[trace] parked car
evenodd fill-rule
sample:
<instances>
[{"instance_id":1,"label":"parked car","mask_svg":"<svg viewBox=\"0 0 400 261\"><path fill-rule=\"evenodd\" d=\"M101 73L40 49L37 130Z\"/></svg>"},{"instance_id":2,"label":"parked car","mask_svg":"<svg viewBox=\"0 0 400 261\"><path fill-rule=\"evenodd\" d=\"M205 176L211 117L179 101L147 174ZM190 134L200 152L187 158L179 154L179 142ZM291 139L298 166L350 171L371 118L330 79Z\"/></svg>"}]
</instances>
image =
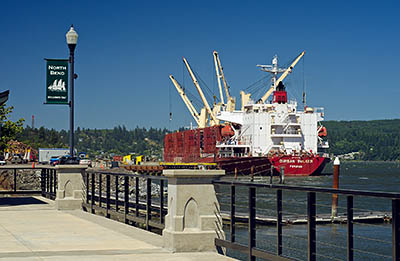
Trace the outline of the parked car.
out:
<instances>
[{"instance_id":1,"label":"parked car","mask_svg":"<svg viewBox=\"0 0 400 261\"><path fill-rule=\"evenodd\" d=\"M92 167L92 161L90 159L86 159L87 158L83 159L80 159L79 164L82 165L88 165L88 167Z\"/></svg>"},{"instance_id":2,"label":"parked car","mask_svg":"<svg viewBox=\"0 0 400 261\"><path fill-rule=\"evenodd\" d=\"M54 166L60 163L60 156L52 156L49 161L49 164L53 166Z\"/></svg>"},{"instance_id":3,"label":"parked car","mask_svg":"<svg viewBox=\"0 0 400 261\"><path fill-rule=\"evenodd\" d=\"M79 158L77 157L73 157L70 155L65 155L61 157L59 163L61 165L67 165L71 164L71 165L75 164L79 164Z\"/></svg>"},{"instance_id":4,"label":"parked car","mask_svg":"<svg viewBox=\"0 0 400 261\"><path fill-rule=\"evenodd\" d=\"M5 157L2 155L0 155L0 165L5 165L6 164Z\"/></svg>"}]
</instances>

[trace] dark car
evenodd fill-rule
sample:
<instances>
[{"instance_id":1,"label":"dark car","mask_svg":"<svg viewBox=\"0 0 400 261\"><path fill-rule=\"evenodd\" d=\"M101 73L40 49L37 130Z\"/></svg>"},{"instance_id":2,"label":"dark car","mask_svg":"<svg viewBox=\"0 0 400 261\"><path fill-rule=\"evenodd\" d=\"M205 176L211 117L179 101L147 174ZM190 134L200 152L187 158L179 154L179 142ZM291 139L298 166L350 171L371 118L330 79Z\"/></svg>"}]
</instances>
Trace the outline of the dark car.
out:
<instances>
[{"instance_id":1,"label":"dark car","mask_svg":"<svg viewBox=\"0 0 400 261\"><path fill-rule=\"evenodd\" d=\"M80 159L77 157L73 157L69 155L65 155L60 158L59 163L61 165L66 165L79 164Z\"/></svg>"}]
</instances>

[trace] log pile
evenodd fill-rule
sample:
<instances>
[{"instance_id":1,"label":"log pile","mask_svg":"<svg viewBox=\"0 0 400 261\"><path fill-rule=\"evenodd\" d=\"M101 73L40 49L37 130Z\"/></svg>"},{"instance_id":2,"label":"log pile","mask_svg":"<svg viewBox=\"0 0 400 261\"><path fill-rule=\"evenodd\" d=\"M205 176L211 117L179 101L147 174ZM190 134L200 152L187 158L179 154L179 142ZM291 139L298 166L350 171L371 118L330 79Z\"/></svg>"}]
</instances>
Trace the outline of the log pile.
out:
<instances>
[{"instance_id":1,"label":"log pile","mask_svg":"<svg viewBox=\"0 0 400 261\"><path fill-rule=\"evenodd\" d=\"M33 159L37 159L38 151L28 145L18 141L16 141L12 140L8 142L8 158L5 160L11 160L12 156L16 154L20 154L23 158L26 152L27 153L30 149L31 157L29 158Z\"/></svg>"}]
</instances>

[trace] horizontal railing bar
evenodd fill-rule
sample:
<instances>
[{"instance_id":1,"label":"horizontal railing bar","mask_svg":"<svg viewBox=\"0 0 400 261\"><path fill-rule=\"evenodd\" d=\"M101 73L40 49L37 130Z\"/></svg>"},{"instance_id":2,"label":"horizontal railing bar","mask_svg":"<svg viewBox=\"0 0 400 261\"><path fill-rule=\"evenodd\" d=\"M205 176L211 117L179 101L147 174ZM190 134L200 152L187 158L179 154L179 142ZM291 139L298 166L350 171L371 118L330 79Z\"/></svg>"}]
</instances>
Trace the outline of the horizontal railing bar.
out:
<instances>
[{"instance_id":1,"label":"horizontal railing bar","mask_svg":"<svg viewBox=\"0 0 400 261\"><path fill-rule=\"evenodd\" d=\"M247 254L248 252L248 246L241 244L235 242L235 243L217 238L215 238L215 245L220 247L224 247L235 250L239 251L239 252Z\"/></svg>"},{"instance_id":2,"label":"horizontal railing bar","mask_svg":"<svg viewBox=\"0 0 400 261\"><path fill-rule=\"evenodd\" d=\"M373 252L371 252L355 248L353 248L353 251L356 252L366 254L370 254L376 256L378 256L390 259L393 257L386 255Z\"/></svg>"},{"instance_id":3,"label":"horizontal railing bar","mask_svg":"<svg viewBox=\"0 0 400 261\"><path fill-rule=\"evenodd\" d=\"M341 259L330 256L325 255L316 253L315 255L321 257L326 258L324 259L334 260L341 261L345 259Z\"/></svg>"},{"instance_id":4,"label":"horizontal railing bar","mask_svg":"<svg viewBox=\"0 0 400 261\"><path fill-rule=\"evenodd\" d=\"M13 191L9 190L11 191L0 191L0 195L8 195L8 194L12 195L16 194L14 195L29 194L37 194L39 195L43 192L40 190L19 190L15 191L11 190Z\"/></svg>"},{"instance_id":5,"label":"horizontal railing bar","mask_svg":"<svg viewBox=\"0 0 400 261\"><path fill-rule=\"evenodd\" d=\"M93 205L86 203L82 203L83 206L89 209L93 209L96 211L101 212L105 216L107 212L107 208L105 207L100 207L97 205ZM128 214L127 213L126 218L128 220L139 223L144 224L146 223L146 218L144 217L137 217L136 215ZM113 209L108 209L108 213L113 216L117 216L121 219L125 218L125 214L123 212L117 211ZM152 221L149 221L149 225L155 228L164 229L166 225Z\"/></svg>"},{"instance_id":6,"label":"horizontal railing bar","mask_svg":"<svg viewBox=\"0 0 400 261\"><path fill-rule=\"evenodd\" d=\"M14 170L14 169L18 170L33 169L31 170L38 169L57 169L54 167L47 167L35 166L34 168L30 167L16 167L12 166L14 167L1 166L0 169L1 170Z\"/></svg>"},{"instance_id":7,"label":"horizontal railing bar","mask_svg":"<svg viewBox=\"0 0 400 261\"><path fill-rule=\"evenodd\" d=\"M154 211L159 211L160 209L159 202L158 202L155 200L153 201L156 201L151 204L151 210ZM139 201L139 202L138 206L140 210L142 210L146 209L146 205L145 201ZM116 203L115 197L110 197L110 203L111 205L115 205ZM99 198L98 193L94 195L95 204L99 202ZM136 203L130 202L129 203L129 207L132 208L136 207ZM122 206L124 204L124 200L118 200L118 204ZM102 196L101 198L103 203L104 202L106 201L106 197ZM167 212L168 207L164 205L163 211ZM89 193L89 198L91 195L91 193Z\"/></svg>"},{"instance_id":8,"label":"horizontal railing bar","mask_svg":"<svg viewBox=\"0 0 400 261\"><path fill-rule=\"evenodd\" d=\"M91 174L100 175L98 174L105 175L117 176L126 177L124 176L133 177L139 177L148 179L163 180L168 180L168 178L164 176L154 175L141 174L131 173L120 173L104 171L97 171L89 170L85 172L89 174Z\"/></svg>"},{"instance_id":9,"label":"horizontal railing bar","mask_svg":"<svg viewBox=\"0 0 400 261\"><path fill-rule=\"evenodd\" d=\"M261 258L267 260L279 260L286 261L293 260L291 259L280 256L275 255L257 248L253 248L252 251L253 255L256 257Z\"/></svg>"},{"instance_id":10,"label":"horizontal railing bar","mask_svg":"<svg viewBox=\"0 0 400 261\"><path fill-rule=\"evenodd\" d=\"M400 199L400 193L390 192L367 191L357 190L341 189L337 189L318 187L292 186L294 185L267 184L255 183L249 182L231 181L213 180L213 184L220 184L234 186L241 186L259 188L279 189L284 190L300 191L307 192L326 193L346 195L364 196L382 198Z\"/></svg>"},{"instance_id":11,"label":"horizontal railing bar","mask_svg":"<svg viewBox=\"0 0 400 261\"><path fill-rule=\"evenodd\" d=\"M377 242L384 244L386 244L391 245L392 243L393 242L389 241L373 238L356 235L353 235L354 238L364 239L365 240Z\"/></svg>"}]
</instances>

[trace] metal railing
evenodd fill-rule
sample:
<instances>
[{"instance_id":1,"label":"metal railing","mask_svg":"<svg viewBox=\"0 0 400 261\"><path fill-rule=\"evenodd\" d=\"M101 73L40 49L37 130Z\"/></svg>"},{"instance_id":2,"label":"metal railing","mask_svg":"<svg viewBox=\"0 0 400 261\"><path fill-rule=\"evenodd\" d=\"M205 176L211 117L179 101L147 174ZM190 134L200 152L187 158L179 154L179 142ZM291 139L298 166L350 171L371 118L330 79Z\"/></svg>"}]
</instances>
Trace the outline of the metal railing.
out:
<instances>
[{"instance_id":1,"label":"metal railing","mask_svg":"<svg viewBox=\"0 0 400 261\"><path fill-rule=\"evenodd\" d=\"M214 182L224 219L224 223L227 239L215 239L216 247L226 247L229 254L237 258L252 260L259 258L269 260L315 260L319 259L328 260L400 260L400 193L364 191L296 186L237 181L231 181L215 180ZM331 203L333 194L340 196L340 210L335 218L331 216Z\"/></svg>"},{"instance_id":2,"label":"metal railing","mask_svg":"<svg viewBox=\"0 0 400 261\"><path fill-rule=\"evenodd\" d=\"M0 167L1 176L0 174L0 183L2 183L2 190L0 190L0 195L41 195L50 198L54 199L56 191L57 183L56 170L52 167L39 167L31 168L33 167L10 166ZM31 170L31 173L28 172Z\"/></svg>"},{"instance_id":3,"label":"metal railing","mask_svg":"<svg viewBox=\"0 0 400 261\"><path fill-rule=\"evenodd\" d=\"M165 216L167 213L167 199L166 195L167 181L167 177L149 175L120 173L101 171L87 171L85 175L85 199L83 203L83 209L94 214L100 214L106 217L149 230L160 234L165 225Z\"/></svg>"},{"instance_id":4,"label":"metal railing","mask_svg":"<svg viewBox=\"0 0 400 261\"><path fill-rule=\"evenodd\" d=\"M53 199L53 201L56 197L57 185L58 180L56 170L55 168L42 168L41 171L41 195L47 198Z\"/></svg>"}]
</instances>

